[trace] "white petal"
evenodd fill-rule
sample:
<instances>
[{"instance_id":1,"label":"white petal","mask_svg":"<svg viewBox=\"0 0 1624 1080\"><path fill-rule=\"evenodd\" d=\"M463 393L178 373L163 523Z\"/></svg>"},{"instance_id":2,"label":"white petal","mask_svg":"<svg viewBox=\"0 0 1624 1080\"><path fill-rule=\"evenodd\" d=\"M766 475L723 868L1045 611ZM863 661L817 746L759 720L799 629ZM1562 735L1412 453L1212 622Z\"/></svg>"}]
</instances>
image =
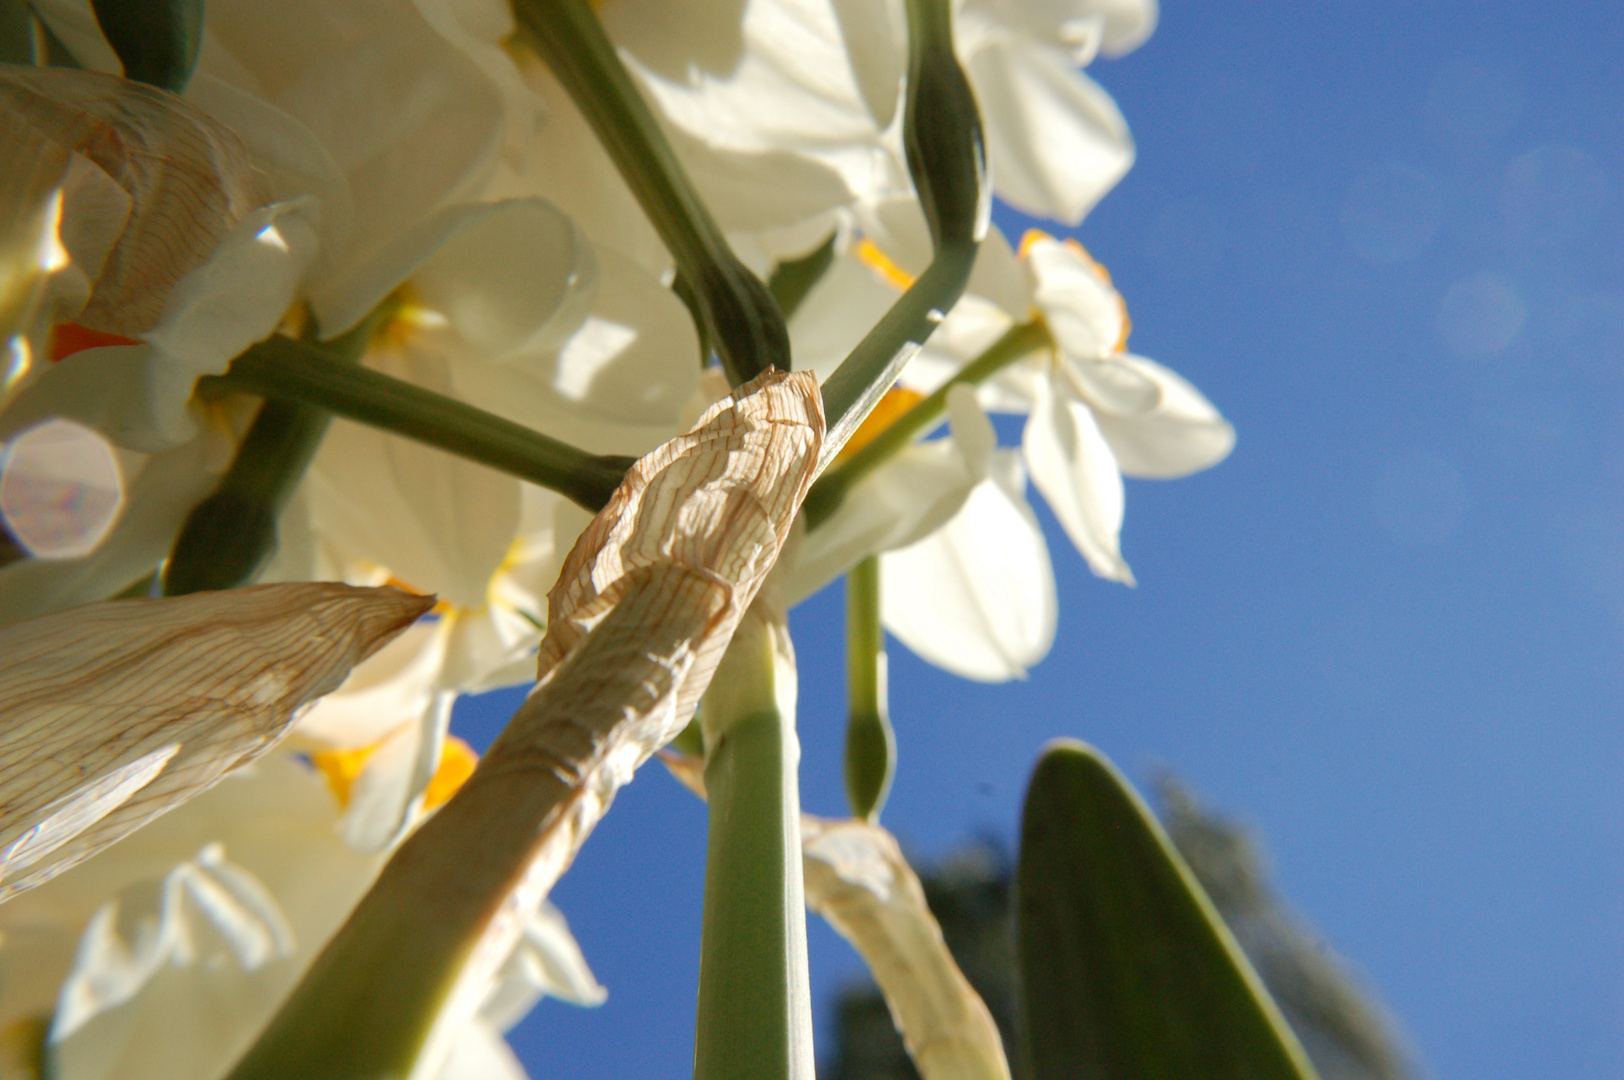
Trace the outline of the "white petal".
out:
<instances>
[{"instance_id":1,"label":"white petal","mask_svg":"<svg viewBox=\"0 0 1624 1080\"><path fill-rule=\"evenodd\" d=\"M354 326L387 295L410 277L418 302L444 316L462 339L494 360L524 348L547 348L577 328L590 306L598 282L593 252L571 220L539 198L491 203L466 203L446 208L400 236L344 280L342 289L319 290L311 301L324 337L336 336Z\"/></svg>"},{"instance_id":2,"label":"white petal","mask_svg":"<svg viewBox=\"0 0 1624 1080\"><path fill-rule=\"evenodd\" d=\"M670 290L629 260L607 250L598 251L601 284L590 316L559 349L517 353L498 366L470 357L453 357L452 376L459 395L479 406L593 452L634 453L644 451L677 433L681 412L698 385L700 372L698 340L688 311Z\"/></svg>"},{"instance_id":3,"label":"white petal","mask_svg":"<svg viewBox=\"0 0 1624 1080\"><path fill-rule=\"evenodd\" d=\"M222 1075L241 1054L370 883L384 860L350 850L334 833L337 804L321 778L288 757L270 757L226 779L216 787L43 886L0 906L0 930L7 938L0 960L8 1007L21 974L13 943L26 927L42 960L46 940L76 942L96 911L115 895L126 905L146 894L144 911L158 913L158 890L174 868L217 842L229 863L214 862L192 875L170 926L184 932L147 939L165 948L168 961L153 970L134 996L101 1012L52 1048L62 1075L87 1080L161 1080ZM44 977L59 985L69 976L65 961L55 961ZM115 923L131 929L138 908L130 907ZM293 955L277 958L283 944L291 946ZM82 982L92 971L88 966L73 976Z\"/></svg>"},{"instance_id":4,"label":"white petal","mask_svg":"<svg viewBox=\"0 0 1624 1080\"><path fill-rule=\"evenodd\" d=\"M1113 451L1124 475L1165 479L1183 476L1213 466L1228 456L1235 443L1234 429L1198 390L1177 374L1144 358L1121 353L1115 362L1130 367L1159 386L1158 408L1146 415L1124 416L1101 410L1095 414L1100 429Z\"/></svg>"},{"instance_id":5,"label":"white petal","mask_svg":"<svg viewBox=\"0 0 1624 1080\"><path fill-rule=\"evenodd\" d=\"M1081 360L1101 360L1122 349L1128 333L1127 311L1119 293L1113 288L1105 272L1077 245L1042 236L1031 238L1024 246L1025 262L1034 283L1034 301L1041 310L1057 345L1063 353Z\"/></svg>"},{"instance_id":6,"label":"white petal","mask_svg":"<svg viewBox=\"0 0 1624 1080\"><path fill-rule=\"evenodd\" d=\"M420 591L436 593L457 606L478 607L484 603L488 581L503 559L517 527L519 512L519 481L491 469L421 444L338 419L328 431L306 480L311 528L343 551L371 560ZM446 376L433 357L398 357L394 373L444 393Z\"/></svg>"},{"instance_id":7,"label":"white petal","mask_svg":"<svg viewBox=\"0 0 1624 1080\"><path fill-rule=\"evenodd\" d=\"M1098 576L1132 585L1132 573L1120 555L1119 536L1124 510L1124 488L1114 455L1104 439L1088 406L1070 395L1063 384L1039 383L1038 396L1023 435L1023 451L1035 485L1042 493L1072 541Z\"/></svg>"},{"instance_id":8,"label":"white petal","mask_svg":"<svg viewBox=\"0 0 1624 1080\"><path fill-rule=\"evenodd\" d=\"M906 448L853 486L836 512L802 537L784 584L788 604L796 604L869 555L910 545L941 527L960 510L969 494L985 477L997 438L991 424L975 404L972 392L962 386L950 392L949 407L953 425L952 438L916 443Z\"/></svg>"},{"instance_id":9,"label":"white petal","mask_svg":"<svg viewBox=\"0 0 1624 1080\"><path fill-rule=\"evenodd\" d=\"M300 717L289 737L299 744L316 744L325 749L364 746L381 740L405 720L425 714L433 703L438 673L445 654L445 635L442 620L416 623L354 669L340 688L317 701Z\"/></svg>"},{"instance_id":10,"label":"white petal","mask_svg":"<svg viewBox=\"0 0 1624 1080\"><path fill-rule=\"evenodd\" d=\"M207 263L183 277L171 293L158 324L141 337L160 351L167 362L156 370L155 400L170 402L176 414L183 410L198 376L223 373L237 354L272 333L294 299L295 291L315 256L317 244L315 219L320 210L312 197L302 197L293 201L272 204L250 213L225 237Z\"/></svg>"},{"instance_id":11,"label":"white petal","mask_svg":"<svg viewBox=\"0 0 1624 1080\"><path fill-rule=\"evenodd\" d=\"M187 86L186 98L237 133L250 148L256 164L264 171L274 198L285 201L308 195L318 200L320 249L309 276L317 283L334 271L352 236L355 221L349 182L330 152L305 125L260 97L206 71L197 71Z\"/></svg>"},{"instance_id":12,"label":"white petal","mask_svg":"<svg viewBox=\"0 0 1624 1080\"><path fill-rule=\"evenodd\" d=\"M206 30L215 47L203 50L199 67L262 97L304 125L330 154L349 182L355 218L350 244L334 271L339 278L369 261L379 250L437 209L472 194L490 174L500 143L504 118L502 94L480 67L433 29L412 5L383 0L357 0L339 7L316 0L283 0L274 4L239 3L211 6Z\"/></svg>"},{"instance_id":13,"label":"white petal","mask_svg":"<svg viewBox=\"0 0 1624 1080\"><path fill-rule=\"evenodd\" d=\"M1121 354L1115 354L1103 360L1075 360L1069 356L1062 357L1054 366L1055 376L1066 379L1072 392L1091 407L1099 415L1111 415L1130 420L1149 416L1158 409L1162 401L1161 385L1130 364L1120 362Z\"/></svg>"},{"instance_id":14,"label":"white petal","mask_svg":"<svg viewBox=\"0 0 1624 1080\"><path fill-rule=\"evenodd\" d=\"M1001 230L993 226L988 232L979 248L966 291L995 304L1015 320L1027 318L1034 302L1031 284L1019 259Z\"/></svg>"},{"instance_id":15,"label":"white petal","mask_svg":"<svg viewBox=\"0 0 1624 1080\"><path fill-rule=\"evenodd\" d=\"M1107 93L1087 77L1073 70L1064 50L998 38L969 57L969 71L983 114L995 192L1017 209L1074 226L1125 173L1133 161L1134 147L1124 119Z\"/></svg>"},{"instance_id":16,"label":"white petal","mask_svg":"<svg viewBox=\"0 0 1624 1080\"><path fill-rule=\"evenodd\" d=\"M459 1030L446 1058L435 1074L434 1080L529 1080L528 1075L515 1053L498 1031L483 1020L475 1018Z\"/></svg>"},{"instance_id":17,"label":"white petal","mask_svg":"<svg viewBox=\"0 0 1624 1080\"><path fill-rule=\"evenodd\" d=\"M945 527L915 545L881 556L882 612L886 628L919 656L940 667L978 681L996 682L1024 676L1026 669L1047 654L1052 643L1058 613L1051 565L1039 525L1021 492L1024 484L1017 453L1001 450L993 459L993 475L974 489L958 514Z\"/></svg>"},{"instance_id":18,"label":"white petal","mask_svg":"<svg viewBox=\"0 0 1624 1080\"><path fill-rule=\"evenodd\" d=\"M422 797L438 766L443 742L448 730L453 694L443 693L435 695L419 717L396 717L399 725L368 757L351 790L349 806L338 824L339 835L358 852L383 852L401 839L422 807Z\"/></svg>"},{"instance_id":19,"label":"white petal","mask_svg":"<svg viewBox=\"0 0 1624 1080\"><path fill-rule=\"evenodd\" d=\"M551 996L582 1006L596 1006L607 1000L607 993L592 973L561 912L549 901L544 900L536 913L532 915L512 953L498 973L480 1008L480 1017L498 1030L506 1031L523 1018L543 996Z\"/></svg>"}]
</instances>

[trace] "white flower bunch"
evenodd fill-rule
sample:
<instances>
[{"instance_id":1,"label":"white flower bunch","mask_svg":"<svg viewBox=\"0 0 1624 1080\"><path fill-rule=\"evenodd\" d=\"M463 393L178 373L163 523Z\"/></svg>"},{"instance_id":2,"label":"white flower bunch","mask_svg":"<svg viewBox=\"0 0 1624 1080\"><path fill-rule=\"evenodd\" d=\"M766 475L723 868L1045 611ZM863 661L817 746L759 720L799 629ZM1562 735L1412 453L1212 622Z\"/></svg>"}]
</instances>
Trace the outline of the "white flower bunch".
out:
<instances>
[{"instance_id":1,"label":"white flower bunch","mask_svg":"<svg viewBox=\"0 0 1624 1080\"><path fill-rule=\"evenodd\" d=\"M1140 45L1157 22L1156 0L692 0L208 0L34 0L0 70L5 217L0 303L7 367L1 399L0 635L64 634L88 659L56 673L0 662L0 782L1 891L34 866L0 910L0 1035L64 1080L320 1075L479 1078L525 1075L499 1035L545 993L590 1005L604 998L546 892L634 768L676 738L672 767L744 825L713 826L697 1074L810 1074L789 605L851 572L854 824L807 824L807 900L857 939L882 922L902 938L860 941L915 1039L973 1018L963 1053L934 1050L927 1076L1007 1075L1002 1048L915 893L863 886L872 872L914 880L876 819L891 775L880 624L925 659L973 680L1017 678L1050 649L1057 612L1050 556L1025 492L1028 475L1095 574L1132 584L1120 544L1125 476L1173 478L1216 464L1234 433L1200 392L1164 366L1129 353L1126 305L1077 243L1036 233L1013 245L988 221L992 198L1071 228L1124 175L1134 156L1126 121L1081 67ZM186 637L220 616L176 605L256 582L436 596L433 611L322 655L324 682L289 696L293 609L241 633L275 674L212 673L209 696L260 695L273 718L250 754L189 728L125 754L140 717L195 715L182 673ZM456 695L540 680L483 762L447 732ZM68 746L10 703L14 687L68 677L97 725ZM142 615L154 649L137 699L125 666L97 665L102 601ZM167 798L157 821L118 811L175 765L201 757L217 765ZM23 801L44 760L77 762L81 786ZM730 964L750 926L782 936L784 956ZM1027 415L1021 447L999 447L988 411ZM941 972L951 1009L904 977L911 968ZM479 884L473 907L438 893L447 878Z\"/></svg>"}]
</instances>

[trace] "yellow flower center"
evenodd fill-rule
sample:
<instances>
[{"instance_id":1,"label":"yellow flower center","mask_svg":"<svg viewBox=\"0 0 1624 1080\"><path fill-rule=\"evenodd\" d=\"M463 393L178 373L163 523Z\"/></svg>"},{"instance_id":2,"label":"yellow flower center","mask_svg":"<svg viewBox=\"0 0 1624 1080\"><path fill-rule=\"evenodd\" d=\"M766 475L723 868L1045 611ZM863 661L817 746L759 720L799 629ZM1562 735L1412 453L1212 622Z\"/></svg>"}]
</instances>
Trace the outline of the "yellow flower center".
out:
<instances>
[{"instance_id":1,"label":"yellow flower center","mask_svg":"<svg viewBox=\"0 0 1624 1080\"><path fill-rule=\"evenodd\" d=\"M888 390L841 450L835 459L837 463L846 459L871 442L903 415L924 399L925 395L903 387L894 387Z\"/></svg>"},{"instance_id":2,"label":"yellow flower center","mask_svg":"<svg viewBox=\"0 0 1624 1080\"><path fill-rule=\"evenodd\" d=\"M900 268L870 240L862 239L854 250L854 256L878 276L899 290L905 290L913 284L915 278Z\"/></svg>"},{"instance_id":3,"label":"yellow flower center","mask_svg":"<svg viewBox=\"0 0 1624 1080\"><path fill-rule=\"evenodd\" d=\"M433 810L449 800L474 771L479 757L466 742L454 736L449 736L444 740L439 764L424 792L424 810ZM341 806L349 806L355 782L380 743L374 743L366 746L318 752L310 755L311 762L323 775Z\"/></svg>"}]
</instances>

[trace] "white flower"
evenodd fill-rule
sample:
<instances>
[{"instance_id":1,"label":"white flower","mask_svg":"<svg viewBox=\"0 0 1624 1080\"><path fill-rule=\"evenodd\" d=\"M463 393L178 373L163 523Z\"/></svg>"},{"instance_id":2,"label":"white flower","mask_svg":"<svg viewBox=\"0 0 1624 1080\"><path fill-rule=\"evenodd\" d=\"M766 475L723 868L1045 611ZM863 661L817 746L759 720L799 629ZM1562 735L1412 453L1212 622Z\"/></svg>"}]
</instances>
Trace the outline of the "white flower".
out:
<instances>
[{"instance_id":1,"label":"white flower","mask_svg":"<svg viewBox=\"0 0 1624 1080\"><path fill-rule=\"evenodd\" d=\"M52 1074L65 1080L212 1080L243 1052L376 876L389 849L359 849L343 840L343 796L354 805L369 772L380 767L379 752L318 759L326 775L285 754L268 757L99 855L0 908L0 1027L34 1020L48 1023ZM556 909L544 906L525 931L439 1076L444 1080L524 1075L499 1036L545 993L583 1004L598 1004L604 997ZM452 787L470 763L452 744L456 765L441 787ZM507 1072L473 1071L501 1061Z\"/></svg>"}]
</instances>

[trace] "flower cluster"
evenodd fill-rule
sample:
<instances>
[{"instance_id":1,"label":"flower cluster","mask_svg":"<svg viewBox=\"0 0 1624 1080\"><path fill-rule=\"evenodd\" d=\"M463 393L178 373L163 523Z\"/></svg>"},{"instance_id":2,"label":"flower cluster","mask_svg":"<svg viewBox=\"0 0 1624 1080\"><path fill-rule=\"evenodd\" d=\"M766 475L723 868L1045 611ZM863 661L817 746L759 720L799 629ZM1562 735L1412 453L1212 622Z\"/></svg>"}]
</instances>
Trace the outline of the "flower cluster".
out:
<instances>
[{"instance_id":1,"label":"flower cluster","mask_svg":"<svg viewBox=\"0 0 1624 1080\"><path fill-rule=\"evenodd\" d=\"M727 350L691 271L693 253L660 218L641 177L604 138L604 119L533 33L541 3L470 0L210 0L183 94L121 78L131 67L90 0L36 0L38 63L0 66L0 140L33 170L6 191L17 225L0 256L0 310L9 364L0 401L0 505L11 540L0 554L0 623L19 623L116 597L260 582L335 581L436 595L439 603L297 719L281 748L104 852L0 908L0 1030L46 1039L58 1077L214 1077L240 1056L400 843L473 771L473 753L447 733L456 695L531 681L549 616L547 594L600 503L552 476L612 470L679 437L728 396ZM1212 466L1230 451L1233 431L1192 385L1128 348L1128 311L1103 268L1074 242L1034 233L1012 243L987 223L964 293L818 483L779 562L774 595L791 604L878 555L883 625L924 659L972 680L1017 678L1050 649L1057 611L1050 555L1026 494L1028 474L1096 575L1132 584L1120 544L1125 476L1172 478ZM752 0L739 6L609 0L595 14L668 150L738 264L774 287L795 367L826 380L932 262L932 225L921 207L906 131L910 20L900 0ZM1082 66L1135 49L1155 27L1156 0L964 0L951 6L957 56L981 109L992 194L1011 207L1073 228L1127 171L1135 152L1122 115ZM441 1078L524 1075L499 1035L544 992L587 1004L603 999L560 915L542 902L485 988L479 1012L437 1064ZM999 447L988 412L1025 414L1021 447ZM503 448L528 437L541 465L501 467ZM307 368L344 384L329 401L294 378ZM417 423L414 401L445 422Z\"/></svg>"}]
</instances>

